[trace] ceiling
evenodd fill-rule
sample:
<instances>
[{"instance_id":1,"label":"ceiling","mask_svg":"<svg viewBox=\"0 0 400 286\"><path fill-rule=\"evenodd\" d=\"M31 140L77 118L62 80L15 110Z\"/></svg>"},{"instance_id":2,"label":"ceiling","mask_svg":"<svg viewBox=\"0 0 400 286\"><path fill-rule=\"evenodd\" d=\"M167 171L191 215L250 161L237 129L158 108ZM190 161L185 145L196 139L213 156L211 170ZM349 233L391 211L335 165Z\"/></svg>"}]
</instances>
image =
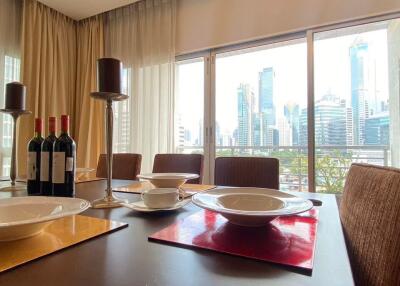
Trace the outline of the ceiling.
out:
<instances>
[{"instance_id":1,"label":"ceiling","mask_svg":"<svg viewBox=\"0 0 400 286\"><path fill-rule=\"evenodd\" d=\"M38 0L48 6L76 20L80 20L107 11L138 1L139 0Z\"/></svg>"}]
</instances>

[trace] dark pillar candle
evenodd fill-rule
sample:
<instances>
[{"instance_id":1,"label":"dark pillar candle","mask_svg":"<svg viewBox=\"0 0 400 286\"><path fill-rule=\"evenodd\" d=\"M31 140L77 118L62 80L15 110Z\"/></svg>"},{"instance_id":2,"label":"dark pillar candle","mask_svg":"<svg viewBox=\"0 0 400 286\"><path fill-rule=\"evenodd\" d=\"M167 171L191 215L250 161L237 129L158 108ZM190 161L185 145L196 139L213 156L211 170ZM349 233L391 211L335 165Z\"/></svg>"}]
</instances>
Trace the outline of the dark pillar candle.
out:
<instances>
[{"instance_id":1,"label":"dark pillar candle","mask_svg":"<svg viewBox=\"0 0 400 286\"><path fill-rule=\"evenodd\" d=\"M97 60L97 68L98 90L100 92L109 92L121 94L121 87L122 67L122 63L118 59L110 58L101 58Z\"/></svg>"},{"instance_id":2,"label":"dark pillar candle","mask_svg":"<svg viewBox=\"0 0 400 286\"><path fill-rule=\"evenodd\" d=\"M6 85L5 104L5 109L25 110L26 88L22 83L18 82L11 82Z\"/></svg>"}]
</instances>

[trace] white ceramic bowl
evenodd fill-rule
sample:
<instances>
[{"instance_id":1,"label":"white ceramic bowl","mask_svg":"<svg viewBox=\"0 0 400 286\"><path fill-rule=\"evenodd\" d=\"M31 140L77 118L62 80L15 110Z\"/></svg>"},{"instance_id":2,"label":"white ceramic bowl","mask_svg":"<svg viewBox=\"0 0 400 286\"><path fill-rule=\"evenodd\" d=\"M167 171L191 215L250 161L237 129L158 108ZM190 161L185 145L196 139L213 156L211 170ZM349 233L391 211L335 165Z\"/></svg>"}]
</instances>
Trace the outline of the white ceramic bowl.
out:
<instances>
[{"instance_id":1,"label":"white ceramic bowl","mask_svg":"<svg viewBox=\"0 0 400 286\"><path fill-rule=\"evenodd\" d=\"M137 176L137 177L141 179L150 181L156 188L178 188L183 185L186 181L191 179L195 179L199 177L200 176L196 174L182 173L152 173L148 174L141 174Z\"/></svg>"},{"instance_id":2,"label":"white ceramic bowl","mask_svg":"<svg viewBox=\"0 0 400 286\"><path fill-rule=\"evenodd\" d=\"M277 190L257 188L219 188L195 194L192 198L193 203L202 208L217 212L226 218L232 223L245 226L262 226L267 224L274 219L280 216L284 216L291 215L307 211L313 207L312 202Z\"/></svg>"},{"instance_id":3,"label":"white ceramic bowl","mask_svg":"<svg viewBox=\"0 0 400 286\"><path fill-rule=\"evenodd\" d=\"M0 199L0 241L10 241L29 237L40 233L43 229L45 227L57 219L68 216L78 214L89 208L90 204L88 201L76 198L52 197L16 197Z\"/></svg>"}]
</instances>

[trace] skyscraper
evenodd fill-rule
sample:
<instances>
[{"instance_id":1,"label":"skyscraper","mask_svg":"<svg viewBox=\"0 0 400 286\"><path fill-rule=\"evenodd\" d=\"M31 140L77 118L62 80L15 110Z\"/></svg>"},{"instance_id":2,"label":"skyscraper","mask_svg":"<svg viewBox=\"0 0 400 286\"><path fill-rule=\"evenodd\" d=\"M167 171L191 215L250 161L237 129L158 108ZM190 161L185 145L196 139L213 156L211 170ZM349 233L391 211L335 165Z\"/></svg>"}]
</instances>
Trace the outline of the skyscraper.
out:
<instances>
[{"instance_id":1,"label":"skyscraper","mask_svg":"<svg viewBox=\"0 0 400 286\"><path fill-rule=\"evenodd\" d=\"M250 89L250 85L241 83L237 90L237 100L238 122L237 145L240 146L246 146L251 145L251 122L252 118L251 109L252 92Z\"/></svg>"},{"instance_id":2,"label":"skyscraper","mask_svg":"<svg viewBox=\"0 0 400 286\"><path fill-rule=\"evenodd\" d=\"M366 89L367 64L368 44L358 39L350 48L350 56L351 78L351 104L353 115L353 140L354 144L359 145L363 145L365 140L365 120L368 116L368 111L366 97L367 90Z\"/></svg>"},{"instance_id":3,"label":"skyscraper","mask_svg":"<svg viewBox=\"0 0 400 286\"><path fill-rule=\"evenodd\" d=\"M388 111L376 114L366 119L365 130L365 145L389 145L389 114Z\"/></svg>"},{"instance_id":4,"label":"skyscraper","mask_svg":"<svg viewBox=\"0 0 400 286\"><path fill-rule=\"evenodd\" d=\"M345 104L341 102L339 98L331 94L325 94L321 99L316 102L315 107L315 139L316 145L345 145L347 140L345 132L346 130L346 111Z\"/></svg>"},{"instance_id":5,"label":"skyscraper","mask_svg":"<svg viewBox=\"0 0 400 286\"><path fill-rule=\"evenodd\" d=\"M284 105L284 117L288 120L289 126L290 124L292 134L291 135L292 141L292 145L299 145L300 141L300 135L299 131L300 123L300 110L299 105L293 102L289 102Z\"/></svg>"},{"instance_id":6,"label":"skyscraper","mask_svg":"<svg viewBox=\"0 0 400 286\"><path fill-rule=\"evenodd\" d=\"M274 73L272 67L268 67L263 69L259 74L259 112L265 114L264 118L266 121L268 126L274 126L276 123L276 118L274 101L273 96L273 81Z\"/></svg>"}]
</instances>

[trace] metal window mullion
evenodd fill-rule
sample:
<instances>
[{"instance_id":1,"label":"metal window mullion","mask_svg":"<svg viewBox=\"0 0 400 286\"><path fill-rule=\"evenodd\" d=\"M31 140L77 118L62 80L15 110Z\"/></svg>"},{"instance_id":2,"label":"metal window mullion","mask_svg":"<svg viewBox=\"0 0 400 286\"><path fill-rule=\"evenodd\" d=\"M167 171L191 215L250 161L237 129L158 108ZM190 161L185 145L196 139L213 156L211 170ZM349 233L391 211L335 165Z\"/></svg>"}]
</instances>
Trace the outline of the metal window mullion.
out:
<instances>
[{"instance_id":1,"label":"metal window mullion","mask_svg":"<svg viewBox=\"0 0 400 286\"><path fill-rule=\"evenodd\" d=\"M314 32L310 29L307 33L307 111L308 117L307 115L308 145L308 187L310 192L316 192L315 175L315 136L314 113L314 42L313 38Z\"/></svg>"}]
</instances>

